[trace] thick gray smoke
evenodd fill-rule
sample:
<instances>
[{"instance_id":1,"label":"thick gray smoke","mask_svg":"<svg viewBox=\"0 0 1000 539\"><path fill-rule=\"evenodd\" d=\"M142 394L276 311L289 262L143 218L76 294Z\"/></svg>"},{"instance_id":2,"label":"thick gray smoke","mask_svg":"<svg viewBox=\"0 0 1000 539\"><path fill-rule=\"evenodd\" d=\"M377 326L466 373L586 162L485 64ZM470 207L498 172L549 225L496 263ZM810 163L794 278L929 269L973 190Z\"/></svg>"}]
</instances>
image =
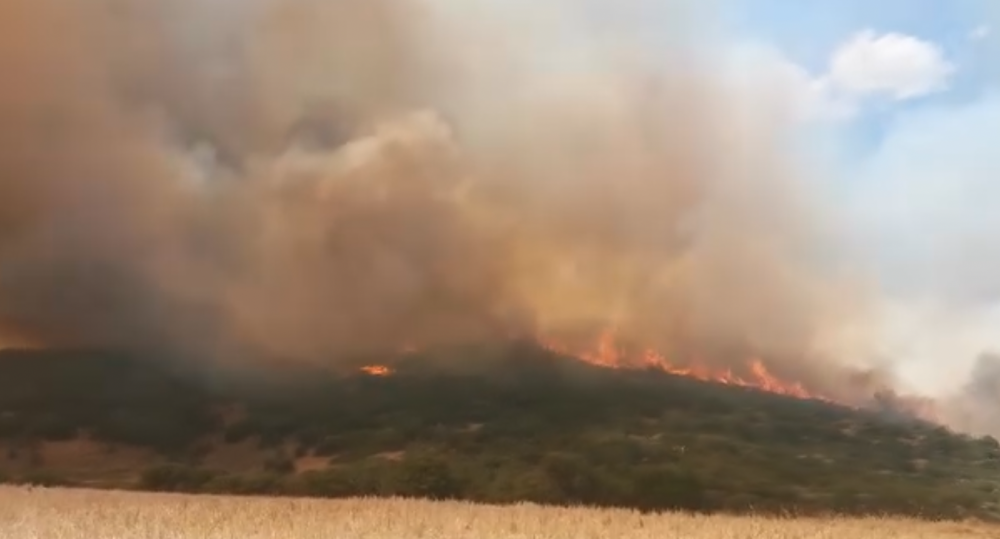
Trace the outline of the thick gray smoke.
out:
<instances>
[{"instance_id":1,"label":"thick gray smoke","mask_svg":"<svg viewBox=\"0 0 1000 539\"><path fill-rule=\"evenodd\" d=\"M593 34L569 3L502 9L479 1L459 6L432 0L93 1L7 0L0 6L0 307L0 325L10 337L53 346L76 344L154 348L218 358L257 356L326 362L354 352L525 335L585 341L610 328L624 340L657 348L673 361L736 366L759 356L774 372L831 392L843 392L844 334L867 315L866 294L826 262L839 247L831 214L809 190L785 149L780 116L729 86L683 32L656 58L621 34Z\"/></svg>"}]
</instances>

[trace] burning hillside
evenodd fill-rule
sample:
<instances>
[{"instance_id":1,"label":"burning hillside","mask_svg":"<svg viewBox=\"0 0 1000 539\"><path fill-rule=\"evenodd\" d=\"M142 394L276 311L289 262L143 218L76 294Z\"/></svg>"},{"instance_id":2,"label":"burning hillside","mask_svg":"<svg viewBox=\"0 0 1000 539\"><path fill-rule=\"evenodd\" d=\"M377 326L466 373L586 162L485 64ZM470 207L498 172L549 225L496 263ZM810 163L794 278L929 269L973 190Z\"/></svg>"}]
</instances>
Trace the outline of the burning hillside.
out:
<instances>
[{"instance_id":1,"label":"burning hillside","mask_svg":"<svg viewBox=\"0 0 1000 539\"><path fill-rule=\"evenodd\" d=\"M785 380L769 371L762 361L755 359L748 360L745 364L721 369L716 369L703 363L673 363L661 354L651 349L634 348L629 350L617 342L614 332L609 330L602 333L590 347L575 347L552 339L538 338L536 344L541 349L561 357L570 358L595 366L612 370L643 370L652 369L679 376L724 385L749 388L769 393L802 399L836 403L835 399L807 389L802 383ZM361 366L358 371L373 377L388 377L397 373L393 367L379 363ZM403 351L404 355L420 355L420 350L408 345ZM896 395L873 395L880 403L885 404Z\"/></svg>"},{"instance_id":2,"label":"burning hillside","mask_svg":"<svg viewBox=\"0 0 1000 539\"><path fill-rule=\"evenodd\" d=\"M475 368L476 356L484 350L489 355L500 353L511 357L526 354L536 347L565 360L576 361L610 371L656 371L717 385L752 389L759 392L826 403L842 408L873 411L893 418L907 420L916 419L938 424L945 422L941 403L929 398L913 395L901 394L884 384L880 384L881 377L874 371L849 373L846 369L836 374L848 377L847 381L839 380L828 386L841 389L839 393L829 394L808 386L803 382L770 371L763 360L751 358L743 362L729 361L730 366L716 367L706 361L702 362L689 358L685 361L672 361L653 348L630 345L622 341L613 330L605 330L589 342L585 339L563 340L547 337L508 340L508 344L528 345L508 348L497 343L475 347L473 353L466 350L460 354L460 361L467 366L473 365L474 371L490 373ZM358 371L368 376L382 378L397 375L396 362L417 358L417 363L407 367L420 370L423 362L434 357L435 352L408 345L401 349L392 364L372 364L361 366Z\"/></svg>"},{"instance_id":3,"label":"burning hillside","mask_svg":"<svg viewBox=\"0 0 1000 539\"><path fill-rule=\"evenodd\" d=\"M610 41L596 39L569 1L512 9L423 0L202 2L194 0L59 5L33 0L6 0L0 11L0 277L0 334L31 335L33 343L58 347L106 347L237 363L246 358L311 363L396 351L406 342L430 346L503 339L510 335L545 335L544 345L603 366L648 365L678 374L805 398L848 400L882 383L853 387L847 362L867 358L867 342L845 338L870 316L865 285L833 265L842 246L833 212L804 180L770 96L731 83L696 43L677 43L653 62L627 32L607 30ZM555 10L538 19L531 9Z\"/></svg>"},{"instance_id":4,"label":"burning hillside","mask_svg":"<svg viewBox=\"0 0 1000 539\"><path fill-rule=\"evenodd\" d=\"M608 368L648 368L657 369L668 373L709 382L757 389L762 391L804 399L809 399L833 402L830 398L809 391L799 382L785 381L769 372L763 362L757 359L748 360L745 364L723 369L714 369L706 364L694 363L689 364L672 362L663 355L651 349L640 349L634 354L630 354L617 344L613 332L605 331L591 350L578 350L550 341L541 341L544 347L556 353L579 358L588 363Z\"/></svg>"}]
</instances>

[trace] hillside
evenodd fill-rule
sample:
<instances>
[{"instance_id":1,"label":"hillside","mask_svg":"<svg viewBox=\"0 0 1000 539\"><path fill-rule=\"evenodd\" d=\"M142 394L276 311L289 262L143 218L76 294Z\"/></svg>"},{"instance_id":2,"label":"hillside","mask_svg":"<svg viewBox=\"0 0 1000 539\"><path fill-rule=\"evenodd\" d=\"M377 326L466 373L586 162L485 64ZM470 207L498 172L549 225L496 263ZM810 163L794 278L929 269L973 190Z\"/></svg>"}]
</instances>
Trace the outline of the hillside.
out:
<instances>
[{"instance_id":1,"label":"hillside","mask_svg":"<svg viewBox=\"0 0 1000 539\"><path fill-rule=\"evenodd\" d=\"M301 367L262 368L235 374L97 352L7 351L0 355L0 472L8 481L197 492L323 496L390 495L455 498L498 503L521 501L663 509L913 514L928 517L1000 517L1000 444L991 438L972 439L917 420L690 379L661 372L603 369L528 346L510 346L407 355L391 363L391 376L371 375L353 367L341 372Z\"/></svg>"}]
</instances>

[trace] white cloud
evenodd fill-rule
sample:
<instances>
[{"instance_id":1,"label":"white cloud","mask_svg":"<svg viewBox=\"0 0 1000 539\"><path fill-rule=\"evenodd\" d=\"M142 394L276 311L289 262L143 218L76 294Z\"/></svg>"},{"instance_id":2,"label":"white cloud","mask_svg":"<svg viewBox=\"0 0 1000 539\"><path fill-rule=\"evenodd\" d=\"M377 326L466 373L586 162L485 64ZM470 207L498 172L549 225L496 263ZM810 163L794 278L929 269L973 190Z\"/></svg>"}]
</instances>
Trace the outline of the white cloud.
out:
<instances>
[{"instance_id":1,"label":"white cloud","mask_svg":"<svg viewBox=\"0 0 1000 539\"><path fill-rule=\"evenodd\" d=\"M948 80L956 69L946 58L941 48L934 44L915 37L897 33L877 34L869 29L856 34L835 50L831 58L828 77L832 84L844 92L858 95L885 94L899 100L917 97L944 90L948 85Z\"/></svg>"},{"instance_id":2,"label":"white cloud","mask_svg":"<svg viewBox=\"0 0 1000 539\"><path fill-rule=\"evenodd\" d=\"M797 120L809 122L835 122L851 119L859 113L869 99L885 96L900 102L945 90L956 67L946 59L941 47L915 37L896 33L877 34L867 29L854 35L832 51L825 72L813 73L792 61L779 49L758 43L741 43L735 50L737 73L756 82L764 80L764 86L777 97Z\"/></svg>"}]
</instances>

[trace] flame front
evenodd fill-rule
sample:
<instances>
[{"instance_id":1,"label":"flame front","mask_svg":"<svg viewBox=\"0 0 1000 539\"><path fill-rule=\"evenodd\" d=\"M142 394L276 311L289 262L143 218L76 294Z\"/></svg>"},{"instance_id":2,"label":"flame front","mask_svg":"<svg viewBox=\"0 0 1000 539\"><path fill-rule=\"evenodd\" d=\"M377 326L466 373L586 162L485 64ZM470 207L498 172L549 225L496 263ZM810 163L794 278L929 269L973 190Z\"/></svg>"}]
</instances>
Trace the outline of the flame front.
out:
<instances>
[{"instance_id":1,"label":"flame front","mask_svg":"<svg viewBox=\"0 0 1000 539\"><path fill-rule=\"evenodd\" d=\"M646 349L635 355L625 354L617 344L614 332L609 330L603 332L592 349L579 350L548 338L540 338L539 342L548 350L558 354L576 357L583 361L597 366L614 369L627 368L655 368L671 374L692 378L703 381L756 389L776 394L806 399L835 402L828 397L808 391L801 383L783 380L769 371L760 359L749 359L745 365L746 375L735 374L731 369L713 369L701 363L695 363L685 366L680 366L670 361L662 354L652 349Z\"/></svg>"},{"instance_id":2,"label":"flame front","mask_svg":"<svg viewBox=\"0 0 1000 539\"><path fill-rule=\"evenodd\" d=\"M393 374L393 370L388 367L383 365L369 365L361 368L360 370L368 375L382 377L389 376Z\"/></svg>"}]
</instances>

